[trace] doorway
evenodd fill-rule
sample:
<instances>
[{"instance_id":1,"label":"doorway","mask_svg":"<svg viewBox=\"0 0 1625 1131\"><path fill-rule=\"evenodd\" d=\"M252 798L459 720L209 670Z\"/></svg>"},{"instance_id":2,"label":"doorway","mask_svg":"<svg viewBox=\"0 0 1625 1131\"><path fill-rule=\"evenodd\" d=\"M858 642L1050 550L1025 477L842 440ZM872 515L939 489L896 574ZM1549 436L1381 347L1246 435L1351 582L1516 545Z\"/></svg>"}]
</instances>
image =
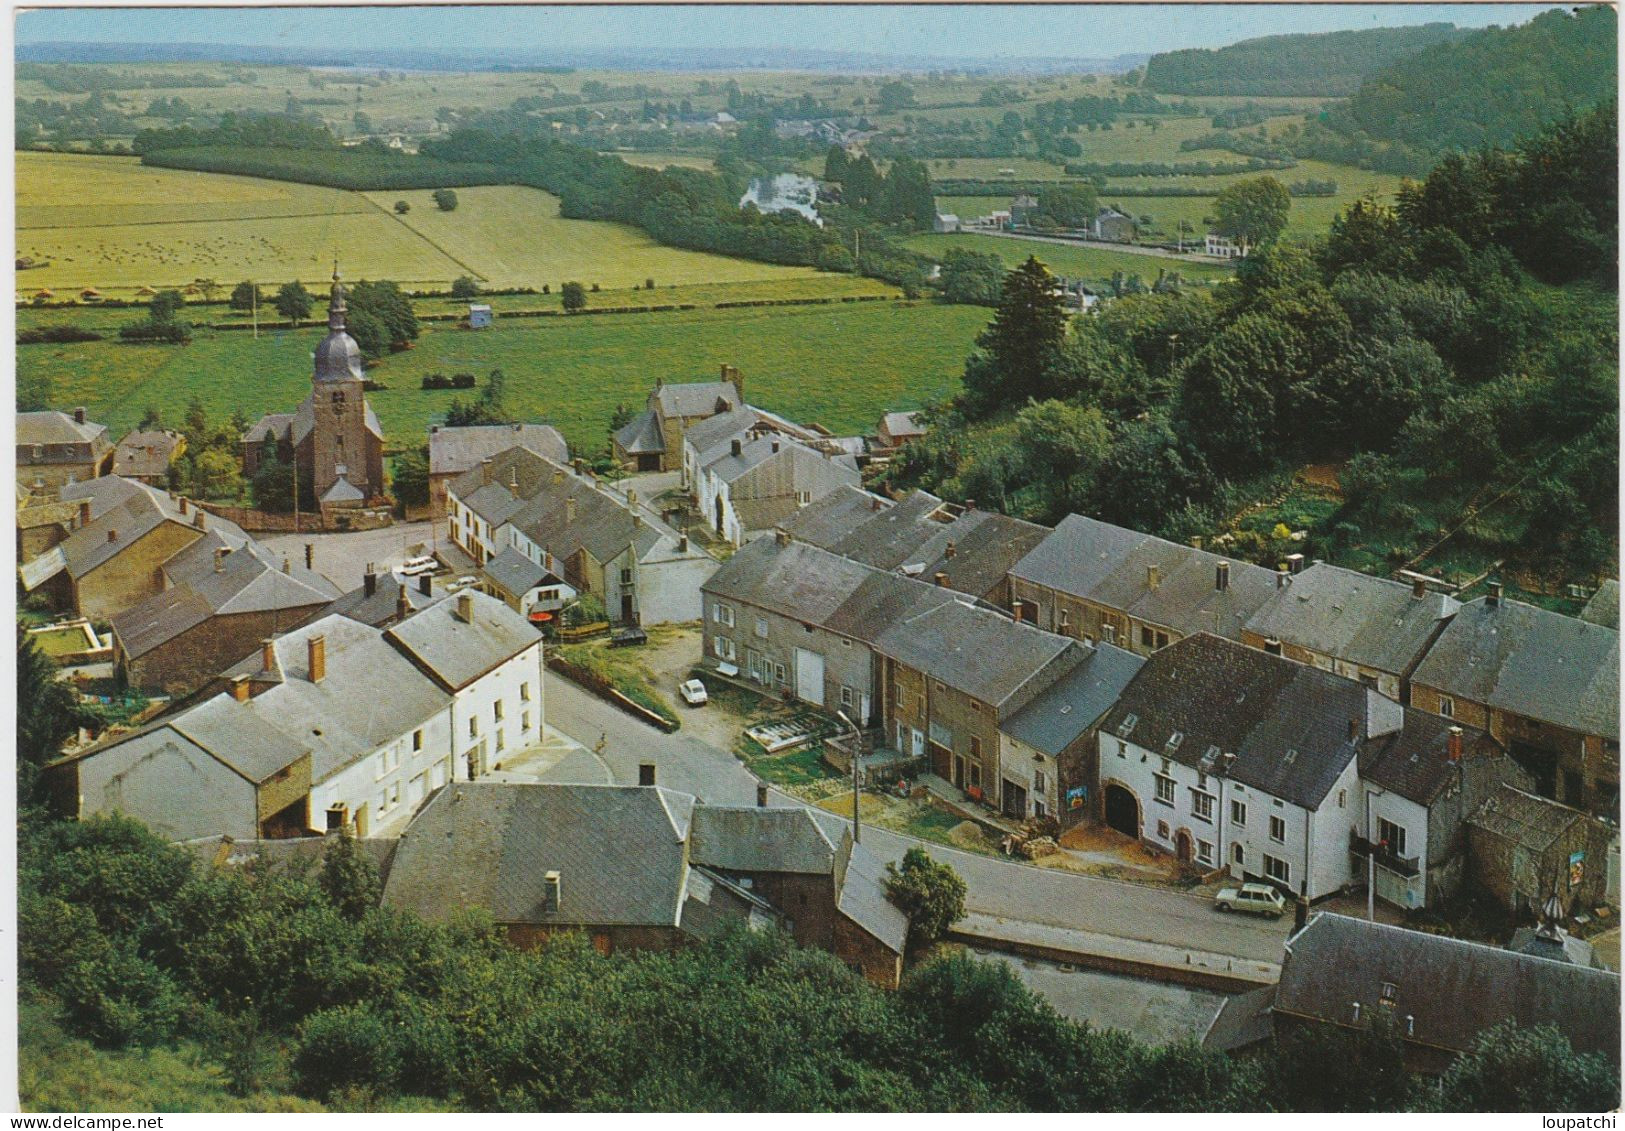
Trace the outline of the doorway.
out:
<instances>
[{"instance_id":1,"label":"doorway","mask_svg":"<svg viewBox=\"0 0 1625 1131\"><path fill-rule=\"evenodd\" d=\"M1189 863L1193 856L1191 835L1188 830L1180 829L1176 835L1176 854L1180 864Z\"/></svg>"},{"instance_id":2,"label":"doorway","mask_svg":"<svg viewBox=\"0 0 1625 1131\"><path fill-rule=\"evenodd\" d=\"M1137 839L1140 835L1140 810L1138 801L1133 792L1119 784L1107 784L1104 793L1105 815L1107 825L1115 830Z\"/></svg>"}]
</instances>

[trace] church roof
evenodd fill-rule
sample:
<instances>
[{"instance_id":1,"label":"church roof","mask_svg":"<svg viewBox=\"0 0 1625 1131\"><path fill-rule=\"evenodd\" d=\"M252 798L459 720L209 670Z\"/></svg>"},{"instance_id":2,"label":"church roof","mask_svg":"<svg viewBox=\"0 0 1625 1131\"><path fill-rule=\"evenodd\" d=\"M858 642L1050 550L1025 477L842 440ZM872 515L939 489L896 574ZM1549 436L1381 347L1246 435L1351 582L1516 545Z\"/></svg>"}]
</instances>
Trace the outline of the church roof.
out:
<instances>
[{"instance_id":1,"label":"church roof","mask_svg":"<svg viewBox=\"0 0 1625 1131\"><path fill-rule=\"evenodd\" d=\"M329 333L317 347L314 360L314 383L360 381L364 379L359 346L345 330L346 303L338 272L335 266L328 317Z\"/></svg>"}]
</instances>

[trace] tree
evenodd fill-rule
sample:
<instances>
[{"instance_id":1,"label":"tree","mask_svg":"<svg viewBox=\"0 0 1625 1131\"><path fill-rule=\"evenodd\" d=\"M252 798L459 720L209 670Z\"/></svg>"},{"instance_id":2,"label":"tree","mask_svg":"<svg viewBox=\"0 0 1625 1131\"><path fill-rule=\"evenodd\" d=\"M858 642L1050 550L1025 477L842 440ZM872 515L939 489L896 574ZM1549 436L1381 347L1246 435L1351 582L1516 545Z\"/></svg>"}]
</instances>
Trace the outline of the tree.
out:
<instances>
[{"instance_id":1,"label":"tree","mask_svg":"<svg viewBox=\"0 0 1625 1131\"><path fill-rule=\"evenodd\" d=\"M1374 1010L1373 1022L1352 1031L1327 1025L1299 1026L1277 1043L1272 1056L1267 1059L1267 1091L1288 1111L1403 1111L1409 1106L1414 1094L1413 1077L1406 1071L1404 1043L1395 1020Z\"/></svg>"},{"instance_id":2,"label":"tree","mask_svg":"<svg viewBox=\"0 0 1625 1131\"><path fill-rule=\"evenodd\" d=\"M420 446L402 452L394 458L393 466L392 487L396 500L406 506L422 506L430 502L429 455L427 445Z\"/></svg>"},{"instance_id":3,"label":"tree","mask_svg":"<svg viewBox=\"0 0 1625 1131\"><path fill-rule=\"evenodd\" d=\"M297 327L300 322L310 316L313 306L313 297L299 281L282 284L275 297L274 304L278 313Z\"/></svg>"},{"instance_id":4,"label":"tree","mask_svg":"<svg viewBox=\"0 0 1625 1131\"><path fill-rule=\"evenodd\" d=\"M577 312L584 309L587 305L585 288L580 282L565 282L561 288L563 309L568 312Z\"/></svg>"},{"instance_id":5,"label":"tree","mask_svg":"<svg viewBox=\"0 0 1625 1131\"><path fill-rule=\"evenodd\" d=\"M1041 262L1030 256L1027 261L1007 274L993 323L976 338L986 364L967 364L964 395L968 413L974 417L988 416L1004 407L1018 405L1045 394L1045 374L1066 334L1067 314L1053 276Z\"/></svg>"},{"instance_id":6,"label":"tree","mask_svg":"<svg viewBox=\"0 0 1625 1131\"><path fill-rule=\"evenodd\" d=\"M71 685L58 679L58 668L40 649L20 624L17 630L17 709L16 730L19 800L27 803L35 800L38 768L59 755L62 744L80 728L94 723L95 715L81 703Z\"/></svg>"},{"instance_id":7,"label":"tree","mask_svg":"<svg viewBox=\"0 0 1625 1131\"><path fill-rule=\"evenodd\" d=\"M319 884L329 903L345 918L358 922L378 905L381 893L377 870L371 859L363 854L348 832L344 830L337 838L330 841L324 850Z\"/></svg>"},{"instance_id":8,"label":"tree","mask_svg":"<svg viewBox=\"0 0 1625 1131\"><path fill-rule=\"evenodd\" d=\"M141 431L151 431L163 428L161 413L157 407L149 405L144 410L143 414L136 428Z\"/></svg>"},{"instance_id":9,"label":"tree","mask_svg":"<svg viewBox=\"0 0 1625 1131\"><path fill-rule=\"evenodd\" d=\"M1276 179L1267 175L1239 180L1223 190L1215 200L1216 226L1218 232L1231 238L1244 249L1273 242L1284 229L1291 204L1291 197L1286 188Z\"/></svg>"},{"instance_id":10,"label":"tree","mask_svg":"<svg viewBox=\"0 0 1625 1131\"><path fill-rule=\"evenodd\" d=\"M1025 477L1046 501L1045 520L1056 520L1083 506L1093 486L1096 472L1110 450L1111 438L1106 420L1099 409L1056 400L1029 403L1015 418L1016 443L1025 464Z\"/></svg>"},{"instance_id":11,"label":"tree","mask_svg":"<svg viewBox=\"0 0 1625 1131\"><path fill-rule=\"evenodd\" d=\"M199 498L236 500L242 497L244 487L237 458L231 451L217 447L209 447L196 454L193 464L193 476L189 485L191 493Z\"/></svg>"},{"instance_id":12,"label":"tree","mask_svg":"<svg viewBox=\"0 0 1625 1131\"><path fill-rule=\"evenodd\" d=\"M410 203L405 200L397 200L393 206L394 212L398 215L406 215L410 210Z\"/></svg>"},{"instance_id":13,"label":"tree","mask_svg":"<svg viewBox=\"0 0 1625 1131\"><path fill-rule=\"evenodd\" d=\"M205 302L213 302L219 291L221 286L218 281L212 278L201 278L196 280L194 284L200 293Z\"/></svg>"},{"instance_id":14,"label":"tree","mask_svg":"<svg viewBox=\"0 0 1625 1131\"><path fill-rule=\"evenodd\" d=\"M1468 1051L1457 1058L1439 1081L1433 1110L1467 1112L1611 1111L1620 1104L1620 1081L1617 1067L1603 1054L1577 1054L1561 1031L1549 1025L1523 1030L1509 1019L1480 1034Z\"/></svg>"},{"instance_id":15,"label":"tree","mask_svg":"<svg viewBox=\"0 0 1625 1131\"><path fill-rule=\"evenodd\" d=\"M33 412L50 410L55 394L55 381L50 373L31 366L18 372L17 383L17 412Z\"/></svg>"},{"instance_id":16,"label":"tree","mask_svg":"<svg viewBox=\"0 0 1625 1131\"><path fill-rule=\"evenodd\" d=\"M184 298L179 290L166 289L153 296L149 303L150 318L156 323L169 323L174 321L177 314L184 305Z\"/></svg>"},{"instance_id":17,"label":"tree","mask_svg":"<svg viewBox=\"0 0 1625 1131\"><path fill-rule=\"evenodd\" d=\"M1040 209L1062 227L1071 228L1084 228L1093 220L1098 208L1097 194L1093 186L1088 184L1076 184L1044 189L1039 198Z\"/></svg>"},{"instance_id":18,"label":"tree","mask_svg":"<svg viewBox=\"0 0 1625 1131\"><path fill-rule=\"evenodd\" d=\"M951 248L944 253L938 283L943 295L949 302L993 306L998 303L1003 287L1005 272L1002 259L994 253L973 251L963 248Z\"/></svg>"},{"instance_id":19,"label":"tree","mask_svg":"<svg viewBox=\"0 0 1625 1131\"><path fill-rule=\"evenodd\" d=\"M451 295L454 299L465 300L477 297L480 292L478 285L471 277L464 275L454 280L451 286Z\"/></svg>"},{"instance_id":20,"label":"tree","mask_svg":"<svg viewBox=\"0 0 1625 1131\"><path fill-rule=\"evenodd\" d=\"M455 210L458 206L459 201L455 191L448 188L444 188L433 191L433 198L436 205L441 211L449 212Z\"/></svg>"},{"instance_id":21,"label":"tree","mask_svg":"<svg viewBox=\"0 0 1625 1131\"><path fill-rule=\"evenodd\" d=\"M234 287L229 298L229 308L236 311L245 312L253 310L257 304L264 301L264 294L252 281L242 281Z\"/></svg>"},{"instance_id":22,"label":"tree","mask_svg":"<svg viewBox=\"0 0 1625 1131\"><path fill-rule=\"evenodd\" d=\"M374 349L368 352L369 357L381 356L386 348L403 346L419 335L419 324L410 300L395 282L362 280L349 290L347 324L358 343L362 344L361 336L355 333L357 316L376 320L380 333L375 335L369 330ZM377 343L381 334L382 344Z\"/></svg>"},{"instance_id":23,"label":"tree","mask_svg":"<svg viewBox=\"0 0 1625 1131\"><path fill-rule=\"evenodd\" d=\"M891 81L882 85L879 92L879 108L881 113L893 113L914 105L915 93L911 86L901 81Z\"/></svg>"},{"instance_id":24,"label":"tree","mask_svg":"<svg viewBox=\"0 0 1625 1131\"><path fill-rule=\"evenodd\" d=\"M388 350L390 343L388 331L381 320L368 310L355 310L347 313L346 322L346 330L355 341L363 356L370 360L377 360Z\"/></svg>"},{"instance_id":25,"label":"tree","mask_svg":"<svg viewBox=\"0 0 1625 1131\"><path fill-rule=\"evenodd\" d=\"M886 891L889 899L909 917L909 945L916 951L926 949L944 936L953 923L963 916L966 885L951 866L933 860L923 848L913 847L906 851L900 870L894 862L887 865Z\"/></svg>"},{"instance_id":26,"label":"tree","mask_svg":"<svg viewBox=\"0 0 1625 1131\"><path fill-rule=\"evenodd\" d=\"M274 456L259 463L251 483L251 497L256 508L271 513L285 513L293 511L294 497L293 468Z\"/></svg>"}]
</instances>

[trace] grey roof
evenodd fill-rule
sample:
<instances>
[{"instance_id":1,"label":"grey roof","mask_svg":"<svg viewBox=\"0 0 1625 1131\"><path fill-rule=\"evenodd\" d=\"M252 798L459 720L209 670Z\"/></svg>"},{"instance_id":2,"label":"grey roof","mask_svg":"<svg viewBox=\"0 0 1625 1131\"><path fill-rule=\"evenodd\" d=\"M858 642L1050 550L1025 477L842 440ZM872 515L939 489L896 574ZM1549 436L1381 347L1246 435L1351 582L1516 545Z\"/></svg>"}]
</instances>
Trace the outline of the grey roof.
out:
<instances>
[{"instance_id":1,"label":"grey roof","mask_svg":"<svg viewBox=\"0 0 1625 1131\"><path fill-rule=\"evenodd\" d=\"M764 538L748 544L727 561L702 585L702 591L715 596L739 601L809 623L824 625L874 572L860 564L795 541L784 547L773 538Z\"/></svg>"},{"instance_id":2,"label":"grey roof","mask_svg":"<svg viewBox=\"0 0 1625 1131\"><path fill-rule=\"evenodd\" d=\"M947 587L985 599L1004 585L1010 569L1049 535L1048 528L990 511L970 510L961 513L949 524L930 522L924 526L930 536L912 551L899 568L924 579L933 579L938 572L946 575Z\"/></svg>"},{"instance_id":3,"label":"grey roof","mask_svg":"<svg viewBox=\"0 0 1625 1131\"><path fill-rule=\"evenodd\" d=\"M47 446L107 442L107 426L89 421L80 425L71 414L54 411L18 412L15 418L15 444L20 447L34 445Z\"/></svg>"},{"instance_id":4,"label":"grey roof","mask_svg":"<svg viewBox=\"0 0 1625 1131\"><path fill-rule=\"evenodd\" d=\"M429 437L430 473L434 475L459 474L478 466L482 459L495 456L514 446L520 446L560 463L567 463L569 459L568 447L562 435L550 425L529 423L514 423L501 425L432 428Z\"/></svg>"},{"instance_id":5,"label":"grey roof","mask_svg":"<svg viewBox=\"0 0 1625 1131\"><path fill-rule=\"evenodd\" d=\"M497 598L467 588L457 594L450 595L385 630L384 638L451 692L463 689L501 664L540 644L540 636L524 617ZM457 611L466 605L472 618L466 623Z\"/></svg>"},{"instance_id":6,"label":"grey roof","mask_svg":"<svg viewBox=\"0 0 1625 1131\"><path fill-rule=\"evenodd\" d=\"M908 918L886 895L886 871L879 859L846 834L836 861L836 905L838 910L895 953L902 954L907 940Z\"/></svg>"},{"instance_id":7,"label":"grey roof","mask_svg":"<svg viewBox=\"0 0 1625 1131\"><path fill-rule=\"evenodd\" d=\"M325 503L348 502L360 502L365 500L365 495L341 473L323 494L319 501Z\"/></svg>"},{"instance_id":8,"label":"grey roof","mask_svg":"<svg viewBox=\"0 0 1625 1131\"><path fill-rule=\"evenodd\" d=\"M1516 929L1506 948L1510 951L1551 961L1570 963L1583 967L1607 968L1597 958L1591 944L1560 929L1554 935L1536 927L1523 926Z\"/></svg>"},{"instance_id":9,"label":"grey roof","mask_svg":"<svg viewBox=\"0 0 1625 1131\"><path fill-rule=\"evenodd\" d=\"M364 377L360 348L345 328L346 304L344 290L335 271L330 296L328 321L329 333L317 347L314 357L313 380L317 383L355 381L362 381Z\"/></svg>"},{"instance_id":10,"label":"grey roof","mask_svg":"<svg viewBox=\"0 0 1625 1131\"><path fill-rule=\"evenodd\" d=\"M1353 1023L1353 1002L1362 1003L1361 1025L1381 1006L1384 984L1393 986L1393 1016L1414 1019L1414 1041L1453 1052L1467 1049L1479 1033L1510 1017L1524 1028L1550 1024L1563 1032L1576 1052L1617 1057L1620 1043L1619 977L1611 973L1524 955L1509 950L1322 912L1289 941L1274 1004L1275 1011L1347 1026Z\"/></svg>"},{"instance_id":11,"label":"grey roof","mask_svg":"<svg viewBox=\"0 0 1625 1131\"><path fill-rule=\"evenodd\" d=\"M314 390L301 403L292 415L288 425L287 436L294 445L301 444L314 428L315 422ZM383 439L383 432L379 421L370 402L364 402L364 424L368 431L379 438Z\"/></svg>"},{"instance_id":12,"label":"grey roof","mask_svg":"<svg viewBox=\"0 0 1625 1131\"><path fill-rule=\"evenodd\" d=\"M196 529L196 509L182 515L178 501L163 491L133 480L121 479L122 487L107 487L92 493L75 493L74 498L88 497L92 503L92 521L72 533L61 545L69 572L77 578L102 565L166 522ZM206 521L208 528L231 536L240 543L247 538L236 524L211 515Z\"/></svg>"},{"instance_id":13,"label":"grey roof","mask_svg":"<svg viewBox=\"0 0 1625 1131\"><path fill-rule=\"evenodd\" d=\"M600 926L678 926L688 877L683 853L695 799L657 787L458 782L439 790L414 818L401 839L383 896L386 903L439 921L465 908L484 908L500 923ZM558 911L543 910L545 876L550 870L560 873L560 903Z\"/></svg>"},{"instance_id":14,"label":"grey roof","mask_svg":"<svg viewBox=\"0 0 1625 1131\"><path fill-rule=\"evenodd\" d=\"M763 426L763 416L750 406L742 405L737 408L716 415L691 425L684 433L684 443L691 446L702 455L736 437L742 437L753 429Z\"/></svg>"},{"instance_id":15,"label":"grey roof","mask_svg":"<svg viewBox=\"0 0 1625 1131\"><path fill-rule=\"evenodd\" d=\"M823 548L880 569L895 569L901 566L948 521L949 517L942 500L924 491L915 491L902 500L871 515L834 543L823 543Z\"/></svg>"},{"instance_id":16,"label":"grey roof","mask_svg":"<svg viewBox=\"0 0 1625 1131\"><path fill-rule=\"evenodd\" d=\"M1102 732L1119 733L1130 714L1135 719L1125 739L1142 748L1231 779L1309 809L1316 809L1373 731L1386 734L1386 726L1372 727L1372 720L1418 721L1422 713L1405 714L1402 707L1362 684L1204 633L1182 639L1150 656L1102 722ZM1176 732L1184 737L1171 749L1167 744ZM1227 769L1220 754L1236 755ZM1351 720L1358 724L1352 741L1348 732Z\"/></svg>"},{"instance_id":17,"label":"grey roof","mask_svg":"<svg viewBox=\"0 0 1625 1131\"><path fill-rule=\"evenodd\" d=\"M1186 635L1207 632L1238 640L1243 626L1277 591L1274 571L1073 514L1010 571L1012 576L1074 596ZM1217 565L1229 561L1229 583L1224 590L1216 587ZM1149 570L1157 569L1159 581L1153 589Z\"/></svg>"},{"instance_id":18,"label":"grey roof","mask_svg":"<svg viewBox=\"0 0 1625 1131\"><path fill-rule=\"evenodd\" d=\"M1082 661L1086 653L1078 642L1010 619L989 609L950 599L884 628L875 642L876 648L887 656L997 709L1023 694L1032 695Z\"/></svg>"},{"instance_id":19,"label":"grey roof","mask_svg":"<svg viewBox=\"0 0 1625 1131\"><path fill-rule=\"evenodd\" d=\"M329 604L321 615L339 614L361 623L376 627L383 627L397 620L398 595L403 587L406 591L411 612L419 611L438 599L435 595L424 595L419 589L415 579L404 581L392 572L377 575L375 591L370 597L366 592L365 584L346 593Z\"/></svg>"},{"instance_id":20,"label":"grey roof","mask_svg":"<svg viewBox=\"0 0 1625 1131\"><path fill-rule=\"evenodd\" d=\"M916 435L924 435L926 428L917 422L918 412L890 412L883 415L882 421L886 433L895 438ZM955 219L951 215L946 219Z\"/></svg>"},{"instance_id":21,"label":"grey roof","mask_svg":"<svg viewBox=\"0 0 1625 1131\"><path fill-rule=\"evenodd\" d=\"M1424 806L1430 806L1446 790L1459 784L1458 767L1450 761L1449 741L1453 720L1408 707L1403 711L1403 725L1400 730L1361 742L1358 772L1366 782L1394 792ZM1461 726L1463 759L1504 757L1504 751L1491 737L1476 728Z\"/></svg>"},{"instance_id":22,"label":"grey roof","mask_svg":"<svg viewBox=\"0 0 1625 1131\"><path fill-rule=\"evenodd\" d=\"M891 500L856 487L842 485L783 520L780 526L797 539L831 551L872 515L893 505Z\"/></svg>"},{"instance_id":23,"label":"grey roof","mask_svg":"<svg viewBox=\"0 0 1625 1131\"><path fill-rule=\"evenodd\" d=\"M1553 801L1503 783L1467 820L1469 824L1537 853L1543 852L1577 822L1588 820L1584 814Z\"/></svg>"},{"instance_id":24,"label":"grey roof","mask_svg":"<svg viewBox=\"0 0 1625 1131\"><path fill-rule=\"evenodd\" d=\"M808 811L801 807L731 807L700 805L694 809L690 850L690 860L725 872L748 873L764 872L777 873L833 874L837 846L829 840Z\"/></svg>"},{"instance_id":25,"label":"grey roof","mask_svg":"<svg viewBox=\"0 0 1625 1131\"><path fill-rule=\"evenodd\" d=\"M1112 707L1144 662L1142 657L1113 645L1101 643L1090 646L1084 659L1000 726L1003 732L1034 750L1056 758L1082 735Z\"/></svg>"},{"instance_id":26,"label":"grey roof","mask_svg":"<svg viewBox=\"0 0 1625 1131\"><path fill-rule=\"evenodd\" d=\"M1233 1052L1272 1039L1273 1033L1271 1013L1277 988L1272 984L1229 996L1220 1007L1202 1038L1202 1046L1207 1049L1225 1052Z\"/></svg>"},{"instance_id":27,"label":"grey roof","mask_svg":"<svg viewBox=\"0 0 1625 1131\"><path fill-rule=\"evenodd\" d=\"M242 441L247 444L262 443L268 438L279 440L287 438L296 413L270 413L262 416L242 437Z\"/></svg>"},{"instance_id":28,"label":"grey roof","mask_svg":"<svg viewBox=\"0 0 1625 1131\"><path fill-rule=\"evenodd\" d=\"M166 721L167 728L184 736L251 781L266 780L310 751L311 745L273 723L262 714L246 712L229 694L221 693ZM313 781L317 766L313 757Z\"/></svg>"},{"instance_id":29,"label":"grey roof","mask_svg":"<svg viewBox=\"0 0 1625 1131\"><path fill-rule=\"evenodd\" d=\"M151 431L133 431L121 439L115 448L111 474L122 476L166 476L169 465L183 437L171 430Z\"/></svg>"},{"instance_id":30,"label":"grey roof","mask_svg":"<svg viewBox=\"0 0 1625 1131\"><path fill-rule=\"evenodd\" d=\"M1619 740L1619 634L1616 630L1504 598L1494 605L1482 598L1463 605L1415 671L1412 681L1468 701L1576 731Z\"/></svg>"},{"instance_id":31,"label":"grey roof","mask_svg":"<svg viewBox=\"0 0 1625 1131\"><path fill-rule=\"evenodd\" d=\"M481 573L510 594L521 595L551 579L558 580L543 567L534 562L515 547L509 546L483 565Z\"/></svg>"},{"instance_id":32,"label":"grey roof","mask_svg":"<svg viewBox=\"0 0 1625 1131\"><path fill-rule=\"evenodd\" d=\"M664 439L657 416L652 409L640 413L614 433L614 442L623 450L631 454L649 454L665 452Z\"/></svg>"},{"instance_id":33,"label":"grey roof","mask_svg":"<svg viewBox=\"0 0 1625 1131\"><path fill-rule=\"evenodd\" d=\"M1618 630L1619 624L1619 581L1611 578L1604 581L1587 603L1580 614L1582 620Z\"/></svg>"},{"instance_id":34,"label":"grey roof","mask_svg":"<svg viewBox=\"0 0 1625 1131\"><path fill-rule=\"evenodd\" d=\"M789 464L788 475L792 483L823 482L819 475L833 465L850 480L848 485L855 485L859 480L859 473L853 458L842 453L829 455L791 438L775 434L761 434L742 442L740 451L736 456L729 445L718 445L700 455L700 466L723 482L732 483L754 470L769 463ZM776 474L782 478L787 473L781 467Z\"/></svg>"},{"instance_id":35,"label":"grey roof","mask_svg":"<svg viewBox=\"0 0 1625 1131\"><path fill-rule=\"evenodd\" d=\"M1288 580L1245 624L1248 631L1369 668L1398 675L1406 674L1421 656L1444 621L1455 614L1460 605L1454 598L1429 591L1418 599L1410 586L1318 562Z\"/></svg>"},{"instance_id":36,"label":"grey roof","mask_svg":"<svg viewBox=\"0 0 1625 1131\"><path fill-rule=\"evenodd\" d=\"M654 400L661 413L668 417L709 417L721 410L728 411L745 403L737 387L731 382L697 382L693 383L663 383L653 392Z\"/></svg>"}]
</instances>

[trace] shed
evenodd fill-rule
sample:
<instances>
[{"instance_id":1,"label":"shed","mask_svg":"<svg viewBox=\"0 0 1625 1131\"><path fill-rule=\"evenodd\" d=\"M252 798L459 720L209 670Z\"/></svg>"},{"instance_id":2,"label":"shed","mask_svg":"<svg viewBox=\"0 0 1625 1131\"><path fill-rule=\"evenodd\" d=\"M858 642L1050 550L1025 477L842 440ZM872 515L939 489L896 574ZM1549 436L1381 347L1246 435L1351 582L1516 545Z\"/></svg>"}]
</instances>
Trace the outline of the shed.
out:
<instances>
[{"instance_id":1,"label":"shed","mask_svg":"<svg viewBox=\"0 0 1625 1131\"><path fill-rule=\"evenodd\" d=\"M494 317L492 307L488 304L470 304L468 309L469 313L469 324L471 329L478 329L487 328L492 325Z\"/></svg>"}]
</instances>

